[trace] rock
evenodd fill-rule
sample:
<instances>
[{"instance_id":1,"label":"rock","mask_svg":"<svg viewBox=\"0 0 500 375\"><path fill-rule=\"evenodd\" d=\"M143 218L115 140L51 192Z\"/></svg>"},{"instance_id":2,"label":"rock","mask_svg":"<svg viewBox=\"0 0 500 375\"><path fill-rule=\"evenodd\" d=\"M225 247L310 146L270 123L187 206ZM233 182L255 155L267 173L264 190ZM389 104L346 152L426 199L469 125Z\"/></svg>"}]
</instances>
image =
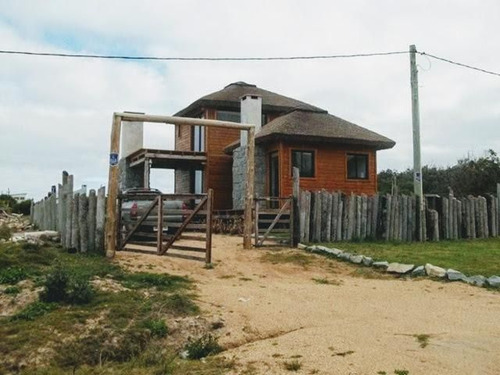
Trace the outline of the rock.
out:
<instances>
[{"instance_id":1,"label":"rock","mask_svg":"<svg viewBox=\"0 0 500 375\"><path fill-rule=\"evenodd\" d=\"M316 248L317 250L325 252L329 250L329 248L321 245L320 245L316 246Z\"/></svg>"},{"instance_id":2,"label":"rock","mask_svg":"<svg viewBox=\"0 0 500 375\"><path fill-rule=\"evenodd\" d=\"M486 281L487 285L494 288L500 288L500 277L498 276L490 276Z\"/></svg>"},{"instance_id":3,"label":"rock","mask_svg":"<svg viewBox=\"0 0 500 375\"><path fill-rule=\"evenodd\" d=\"M368 267L372 265L373 263L373 259L370 257L368 257L364 256L362 261L363 265Z\"/></svg>"},{"instance_id":4,"label":"rock","mask_svg":"<svg viewBox=\"0 0 500 375\"><path fill-rule=\"evenodd\" d=\"M55 241L59 241L60 237L59 233L56 231L45 230L47 231L29 232L25 232L24 236L26 240L33 240L37 241L44 240Z\"/></svg>"},{"instance_id":5,"label":"rock","mask_svg":"<svg viewBox=\"0 0 500 375\"><path fill-rule=\"evenodd\" d=\"M408 273L409 272L414 268L413 264L390 263L387 268L387 272L391 273L404 274Z\"/></svg>"},{"instance_id":6,"label":"rock","mask_svg":"<svg viewBox=\"0 0 500 375\"><path fill-rule=\"evenodd\" d=\"M325 250L326 253L330 255L336 256L338 257L341 253L342 255L343 251L335 248L331 249L329 249Z\"/></svg>"},{"instance_id":7,"label":"rock","mask_svg":"<svg viewBox=\"0 0 500 375\"><path fill-rule=\"evenodd\" d=\"M473 276L468 277L464 280L469 284L479 286L481 287L485 285L486 281L486 279L484 276L480 275L475 275Z\"/></svg>"},{"instance_id":8,"label":"rock","mask_svg":"<svg viewBox=\"0 0 500 375\"><path fill-rule=\"evenodd\" d=\"M356 264L361 264L363 260L363 255L351 255L349 259L350 262Z\"/></svg>"},{"instance_id":9,"label":"rock","mask_svg":"<svg viewBox=\"0 0 500 375\"><path fill-rule=\"evenodd\" d=\"M304 249L307 251L311 252L315 251L316 247L317 246L312 245L314 246L308 246Z\"/></svg>"},{"instance_id":10,"label":"rock","mask_svg":"<svg viewBox=\"0 0 500 375\"><path fill-rule=\"evenodd\" d=\"M386 261L376 261L378 262L373 262L372 266L376 268L378 268L387 269L387 268L389 265L390 264Z\"/></svg>"},{"instance_id":11,"label":"rock","mask_svg":"<svg viewBox=\"0 0 500 375\"><path fill-rule=\"evenodd\" d=\"M446 276L446 270L440 267L427 263L425 266L425 270L428 276L442 278Z\"/></svg>"},{"instance_id":12,"label":"rock","mask_svg":"<svg viewBox=\"0 0 500 375\"><path fill-rule=\"evenodd\" d=\"M466 280L466 276L462 273L456 270L450 269L449 268L446 272L446 277L447 275L448 280L453 281L464 281Z\"/></svg>"},{"instance_id":13,"label":"rock","mask_svg":"<svg viewBox=\"0 0 500 375\"><path fill-rule=\"evenodd\" d=\"M343 252L342 254L338 255L339 259L346 261L350 261L349 260L352 254L347 252Z\"/></svg>"},{"instance_id":14,"label":"rock","mask_svg":"<svg viewBox=\"0 0 500 375\"><path fill-rule=\"evenodd\" d=\"M298 249L303 249L303 250L307 249L307 245L305 245L301 243L300 243L297 245Z\"/></svg>"},{"instance_id":15,"label":"rock","mask_svg":"<svg viewBox=\"0 0 500 375\"><path fill-rule=\"evenodd\" d=\"M179 354L179 357L182 359L188 359L189 355L189 351L187 350L183 350L185 351L181 351Z\"/></svg>"},{"instance_id":16,"label":"rock","mask_svg":"<svg viewBox=\"0 0 500 375\"><path fill-rule=\"evenodd\" d=\"M426 275L426 273L425 269L423 265L419 265L421 266L418 266L412 270L411 274L413 277L424 276Z\"/></svg>"}]
</instances>

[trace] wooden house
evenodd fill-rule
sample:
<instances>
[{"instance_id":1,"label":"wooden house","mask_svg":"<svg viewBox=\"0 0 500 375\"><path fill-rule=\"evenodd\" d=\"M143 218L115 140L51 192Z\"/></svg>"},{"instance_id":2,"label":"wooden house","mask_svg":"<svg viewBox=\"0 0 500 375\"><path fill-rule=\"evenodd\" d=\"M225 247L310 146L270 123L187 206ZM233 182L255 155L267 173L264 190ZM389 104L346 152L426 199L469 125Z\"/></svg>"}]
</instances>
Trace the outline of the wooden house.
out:
<instances>
[{"instance_id":1,"label":"wooden house","mask_svg":"<svg viewBox=\"0 0 500 375\"><path fill-rule=\"evenodd\" d=\"M379 134L330 114L324 109L242 82L237 82L228 85L223 89L200 98L179 112L174 116L195 117L256 124L256 157L255 161L256 179L255 192L261 196L289 196L292 191L292 167L297 166L300 171L300 186L308 190L327 189L359 194L374 194L377 190L377 151L392 148L396 142ZM205 129L198 126L176 125L175 150L204 153L206 160L194 167L175 169L175 193L201 192L211 188L215 191L215 209L241 209L242 200L240 176L237 157L245 163L245 156L240 154L245 140L240 138L240 132L232 129Z\"/></svg>"}]
</instances>

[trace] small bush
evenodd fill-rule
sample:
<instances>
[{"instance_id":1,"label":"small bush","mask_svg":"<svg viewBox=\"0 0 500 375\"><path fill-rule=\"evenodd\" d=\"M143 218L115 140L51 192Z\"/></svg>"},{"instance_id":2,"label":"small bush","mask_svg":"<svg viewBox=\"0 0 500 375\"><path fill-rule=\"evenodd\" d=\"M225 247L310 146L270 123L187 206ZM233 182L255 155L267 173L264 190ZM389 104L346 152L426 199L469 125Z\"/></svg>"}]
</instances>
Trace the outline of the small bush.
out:
<instances>
[{"instance_id":1,"label":"small bush","mask_svg":"<svg viewBox=\"0 0 500 375\"><path fill-rule=\"evenodd\" d=\"M0 241L1 239L5 240L9 240L11 238L12 234L12 229L5 224L2 224L0 227Z\"/></svg>"},{"instance_id":2,"label":"small bush","mask_svg":"<svg viewBox=\"0 0 500 375\"><path fill-rule=\"evenodd\" d=\"M20 293L20 288L15 286L9 286L11 287L7 287L4 291L5 294L12 295L16 295Z\"/></svg>"},{"instance_id":3,"label":"small bush","mask_svg":"<svg viewBox=\"0 0 500 375\"><path fill-rule=\"evenodd\" d=\"M291 371L297 371L301 369L302 365L298 360L293 360L289 362L284 362L284 366L286 370Z\"/></svg>"},{"instance_id":4,"label":"small bush","mask_svg":"<svg viewBox=\"0 0 500 375\"><path fill-rule=\"evenodd\" d=\"M67 300L67 290L66 290L69 279L68 273L58 264L55 268L53 272L48 275L45 281L44 285L44 289L40 296L41 300L47 302L61 302Z\"/></svg>"},{"instance_id":5,"label":"small bush","mask_svg":"<svg viewBox=\"0 0 500 375\"><path fill-rule=\"evenodd\" d=\"M31 321L38 317L42 316L55 309L57 305L53 303L47 303L38 301L29 305L11 318L13 320L26 320Z\"/></svg>"},{"instance_id":6,"label":"small bush","mask_svg":"<svg viewBox=\"0 0 500 375\"><path fill-rule=\"evenodd\" d=\"M81 277L71 277L69 273L58 264L55 268L53 272L48 275L45 281L43 290L40 296L41 300L47 302L65 302L75 304L84 304L90 302L94 296L94 292L87 278Z\"/></svg>"},{"instance_id":7,"label":"small bush","mask_svg":"<svg viewBox=\"0 0 500 375\"><path fill-rule=\"evenodd\" d=\"M74 304L82 304L89 303L92 299L94 295L94 291L88 279L82 278L76 279L70 279L66 291L66 302Z\"/></svg>"},{"instance_id":8,"label":"small bush","mask_svg":"<svg viewBox=\"0 0 500 375\"><path fill-rule=\"evenodd\" d=\"M23 268L19 267L9 267L3 270L0 270L0 284L15 284L20 281L26 279L28 275L26 271Z\"/></svg>"},{"instance_id":9,"label":"small bush","mask_svg":"<svg viewBox=\"0 0 500 375\"><path fill-rule=\"evenodd\" d=\"M168 328L163 320L157 320L149 319L145 321L144 322L144 327L150 331L151 335L151 336L156 337L162 338L166 336L168 332Z\"/></svg>"},{"instance_id":10,"label":"small bush","mask_svg":"<svg viewBox=\"0 0 500 375\"><path fill-rule=\"evenodd\" d=\"M199 359L222 352L222 347L217 343L217 338L210 334L206 334L201 337L195 340L191 340L186 344L185 349L188 353L188 358L194 360Z\"/></svg>"}]
</instances>

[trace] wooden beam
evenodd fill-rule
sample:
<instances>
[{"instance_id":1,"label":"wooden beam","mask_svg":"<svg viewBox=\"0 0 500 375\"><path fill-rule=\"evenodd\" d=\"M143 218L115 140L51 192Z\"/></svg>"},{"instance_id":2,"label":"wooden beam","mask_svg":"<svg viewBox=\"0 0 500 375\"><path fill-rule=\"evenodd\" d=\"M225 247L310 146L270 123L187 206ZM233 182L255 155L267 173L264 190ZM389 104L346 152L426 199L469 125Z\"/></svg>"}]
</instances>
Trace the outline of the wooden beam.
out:
<instances>
[{"instance_id":1,"label":"wooden beam","mask_svg":"<svg viewBox=\"0 0 500 375\"><path fill-rule=\"evenodd\" d=\"M225 121L211 120L196 118L181 117L169 116L153 115L129 113L115 113L115 116L121 117L122 121L162 123L181 125L197 125L224 128L230 128L244 130L254 129L254 125L251 124L237 123Z\"/></svg>"},{"instance_id":2,"label":"wooden beam","mask_svg":"<svg viewBox=\"0 0 500 375\"><path fill-rule=\"evenodd\" d=\"M108 180L108 198L106 212L106 231L105 229L106 256L110 258L114 257L116 250L116 244L117 234L115 228L116 228L117 214L117 201L119 186L119 173L118 160L120 149L121 117L115 113L113 119L110 144L110 154Z\"/></svg>"},{"instance_id":3,"label":"wooden beam","mask_svg":"<svg viewBox=\"0 0 500 375\"><path fill-rule=\"evenodd\" d=\"M163 218L163 199L161 195L159 195L158 198L158 204L157 225L157 253L159 254L161 251L163 243L163 225L164 227Z\"/></svg>"},{"instance_id":4,"label":"wooden beam","mask_svg":"<svg viewBox=\"0 0 500 375\"><path fill-rule=\"evenodd\" d=\"M245 205L244 222L243 245L244 249L252 249L252 234L253 224L252 215L254 192L254 181L255 173L254 175L255 159L255 129L252 125L248 130L246 170L246 198Z\"/></svg>"}]
</instances>

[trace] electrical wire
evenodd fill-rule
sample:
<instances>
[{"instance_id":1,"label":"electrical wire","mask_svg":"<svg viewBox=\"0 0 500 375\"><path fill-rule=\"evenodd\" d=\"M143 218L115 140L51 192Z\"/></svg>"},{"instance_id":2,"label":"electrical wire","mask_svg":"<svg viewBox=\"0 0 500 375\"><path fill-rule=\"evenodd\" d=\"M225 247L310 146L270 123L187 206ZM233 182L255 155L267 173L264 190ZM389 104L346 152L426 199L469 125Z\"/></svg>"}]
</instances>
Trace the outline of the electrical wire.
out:
<instances>
[{"instance_id":1,"label":"electrical wire","mask_svg":"<svg viewBox=\"0 0 500 375\"><path fill-rule=\"evenodd\" d=\"M444 58L440 57L424 52L416 52L422 56L426 56L455 65L466 68L481 72L492 75L500 77L500 73L495 72L476 67L469 65L461 63Z\"/></svg>"},{"instance_id":2,"label":"electrical wire","mask_svg":"<svg viewBox=\"0 0 500 375\"><path fill-rule=\"evenodd\" d=\"M21 51L9 50L0 50L0 54L21 55L53 57L78 58L108 59L131 60L167 61L265 61L288 60L307 60L324 59L347 58L383 56L410 53L407 51L393 51L387 52L365 53L351 54L329 55L295 56L267 57L167 57L145 56L111 55L80 54L58 53Z\"/></svg>"},{"instance_id":3,"label":"electrical wire","mask_svg":"<svg viewBox=\"0 0 500 375\"><path fill-rule=\"evenodd\" d=\"M127 60L154 61L273 61L296 60L310 60L367 57L407 54L411 52L407 51L397 51L366 53L328 55L292 56L262 57L169 57L147 56L113 55L81 54L43 52L8 50L0 50L0 54L9 55L20 55L50 57L77 58L102 59ZM429 53L417 51L418 54L455 65L488 74L500 77L500 73L495 72L476 67L434 55Z\"/></svg>"}]
</instances>

